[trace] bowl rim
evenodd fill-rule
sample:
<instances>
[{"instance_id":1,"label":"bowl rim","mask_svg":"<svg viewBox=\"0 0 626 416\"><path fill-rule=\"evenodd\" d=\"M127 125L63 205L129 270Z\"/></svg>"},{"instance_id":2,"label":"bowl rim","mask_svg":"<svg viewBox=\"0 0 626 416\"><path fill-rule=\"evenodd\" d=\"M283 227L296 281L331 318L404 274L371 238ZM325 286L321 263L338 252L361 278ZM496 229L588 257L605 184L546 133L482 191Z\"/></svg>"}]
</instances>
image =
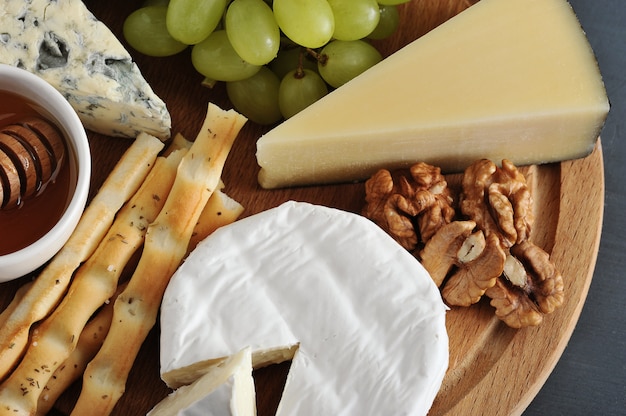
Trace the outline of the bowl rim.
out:
<instances>
[{"instance_id":1,"label":"bowl rim","mask_svg":"<svg viewBox=\"0 0 626 416\"><path fill-rule=\"evenodd\" d=\"M85 129L76 112L62 94L46 81L31 72L10 65L0 64L0 89L25 97L34 102L52 117L63 131L68 145L76 160L77 179L76 186L71 199L65 211L58 222L45 234L38 240L26 247L12 253L0 256L0 283L10 281L32 272L52 258L65 244L76 227L86 205L90 187L91 175L91 155L88 138Z\"/></svg>"}]
</instances>

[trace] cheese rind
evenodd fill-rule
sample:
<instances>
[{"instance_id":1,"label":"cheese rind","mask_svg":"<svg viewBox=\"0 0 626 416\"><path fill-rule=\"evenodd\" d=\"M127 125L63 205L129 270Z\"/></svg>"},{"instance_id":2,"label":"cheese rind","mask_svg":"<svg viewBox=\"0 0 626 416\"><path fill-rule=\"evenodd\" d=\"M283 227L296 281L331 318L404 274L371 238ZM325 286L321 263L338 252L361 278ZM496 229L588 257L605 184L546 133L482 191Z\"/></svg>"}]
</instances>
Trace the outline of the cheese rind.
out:
<instances>
[{"instance_id":1,"label":"cheese rind","mask_svg":"<svg viewBox=\"0 0 626 416\"><path fill-rule=\"evenodd\" d=\"M170 136L171 119L164 102L155 94L126 50L105 24L96 19L80 0L8 0L0 11L0 63L16 66L38 75L62 93L76 111L86 128L101 134L134 138L142 131L164 140Z\"/></svg>"},{"instance_id":2,"label":"cheese rind","mask_svg":"<svg viewBox=\"0 0 626 416\"><path fill-rule=\"evenodd\" d=\"M439 166L446 172L459 172L480 157L499 161L505 158L518 165L552 162L585 156L592 151L609 109L608 99L593 52L570 5L564 0L482 0L410 44L261 137L257 144L257 160L260 167L259 182L265 188L366 179L379 168L398 169L422 161Z\"/></svg>"},{"instance_id":3,"label":"cheese rind","mask_svg":"<svg viewBox=\"0 0 626 416\"><path fill-rule=\"evenodd\" d=\"M168 384L178 382L172 376L195 364L227 357L249 344L255 367L267 364L264 353L295 352L277 415L339 415L426 414L441 384L448 362L448 339L445 326L445 306L435 284L420 263L378 227L364 217L338 210L299 202L288 202L278 207L243 219L219 229L198 245L173 277L164 296L161 312L161 376Z\"/></svg>"},{"instance_id":4,"label":"cheese rind","mask_svg":"<svg viewBox=\"0 0 626 416\"><path fill-rule=\"evenodd\" d=\"M180 387L159 403L149 412L146 416L169 416L173 415L186 416L223 416L227 415L240 416L256 416L256 407L254 381L252 374L252 368L250 348L244 348L239 352L209 368L196 380L191 384Z\"/></svg>"}]
</instances>

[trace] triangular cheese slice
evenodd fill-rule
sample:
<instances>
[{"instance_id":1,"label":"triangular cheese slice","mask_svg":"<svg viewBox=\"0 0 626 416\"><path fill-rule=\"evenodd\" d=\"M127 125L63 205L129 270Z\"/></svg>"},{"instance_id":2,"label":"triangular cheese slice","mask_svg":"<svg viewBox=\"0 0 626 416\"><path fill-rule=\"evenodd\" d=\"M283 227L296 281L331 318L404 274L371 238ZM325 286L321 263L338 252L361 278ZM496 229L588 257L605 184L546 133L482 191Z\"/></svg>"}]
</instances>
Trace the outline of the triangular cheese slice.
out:
<instances>
[{"instance_id":1,"label":"triangular cheese slice","mask_svg":"<svg viewBox=\"0 0 626 416\"><path fill-rule=\"evenodd\" d=\"M250 348L244 348L239 352L227 358L216 365L207 368L201 376L191 384L180 387L159 403L149 412L147 416L170 416L174 415L187 416L223 416L227 415L248 416L256 416L256 406L254 382L252 372L251 353Z\"/></svg>"},{"instance_id":2,"label":"triangular cheese slice","mask_svg":"<svg viewBox=\"0 0 626 416\"><path fill-rule=\"evenodd\" d=\"M220 228L199 244L171 279L163 299L161 311L161 376L170 385L178 383L180 377L204 364L237 353L243 346L251 346L254 368L277 361L280 352L285 359L293 358L276 415L318 416L323 415L426 415L441 385L448 363L448 338L445 325L446 307L431 277L416 259L371 221L361 216L335 209L298 202L287 203Z\"/></svg>"},{"instance_id":3,"label":"triangular cheese slice","mask_svg":"<svg viewBox=\"0 0 626 416\"><path fill-rule=\"evenodd\" d=\"M156 95L143 77L130 55L106 25L96 19L80 0L34 0L30 1L10 0L4 2L0 15L0 63L16 66L29 71L41 77L63 94L76 111L87 129L110 136L124 136L134 138L142 131L162 139L169 138L171 124L170 115L163 101Z\"/></svg>"},{"instance_id":4,"label":"triangular cheese slice","mask_svg":"<svg viewBox=\"0 0 626 416\"><path fill-rule=\"evenodd\" d=\"M482 0L273 129L259 139L257 146L257 161L260 166L259 183L267 188L327 182L352 181L366 178L380 168L403 168L421 160L439 166L446 172L460 171L479 158L489 158L497 162L507 158L517 165L557 161L584 156L592 150L608 111L609 105L597 63L583 31L570 5L564 0Z\"/></svg>"}]
</instances>

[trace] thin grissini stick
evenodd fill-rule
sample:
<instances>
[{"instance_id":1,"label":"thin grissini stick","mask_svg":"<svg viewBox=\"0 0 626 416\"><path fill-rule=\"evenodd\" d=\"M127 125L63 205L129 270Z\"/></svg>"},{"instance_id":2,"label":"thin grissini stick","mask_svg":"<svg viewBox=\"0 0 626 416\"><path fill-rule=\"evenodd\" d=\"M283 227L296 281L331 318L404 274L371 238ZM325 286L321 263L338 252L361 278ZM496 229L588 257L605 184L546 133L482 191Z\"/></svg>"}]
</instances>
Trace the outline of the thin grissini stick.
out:
<instances>
[{"instance_id":1,"label":"thin grissini stick","mask_svg":"<svg viewBox=\"0 0 626 416\"><path fill-rule=\"evenodd\" d=\"M164 156L166 156L170 153L176 150L181 149L189 149L193 143L185 138L181 133L177 133L172 140L172 141L164 153Z\"/></svg>"},{"instance_id":2,"label":"thin grissini stick","mask_svg":"<svg viewBox=\"0 0 626 416\"><path fill-rule=\"evenodd\" d=\"M188 149L192 146L193 142L186 139L181 133L177 133L168 147L164 152L163 155L166 156L170 153L175 150L182 149ZM222 189L226 186L224 184L220 179L220 183L217 189Z\"/></svg>"},{"instance_id":3,"label":"thin grissini stick","mask_svg":"<svg viewBox=\"0 0 626 416\"><path fill-rule=\"evenodd\" d=\"M19 287L14 296L11 302L0 314L0 328L4 326L4 324L9 317L22 300L27 292L30 288L34 282L30 282L26 283Z\"/></svg>"},{"instance_id":4,"label":"thin grissini stick","mask_svg":"<svg viewBox=\"0 0 626 416\"><path fill-rule=\"evenodd\" d=\"M216 189L209 199L200 216L189 242L187 253L191 252L201 240L205 238L218 228L233 222L243 213L244 207L238 202L230 197L219 189Z\"/></svg>"},{"instance_id":5,"label":"thin grissini stick","mask_svg":"<svg viewBox=\"0 0 626 416\"><path fill-rule=\"evenodd\" d=\"M96 248L110 227L116 214L120 208L137 190L151 169L158 154L164 147L163 141L146 134L140 134L118 162L84 212L76 228L64 246L44 269L21 299L9 307L12 311L0 328L0 381L4 379L18 362L28 343L28 335L32 325L48 316L57 305L67 290L73 274L82 262L86 261Z\"/></svg>"},{"instance_id":6,"label":"thin grissini stick","mask_svg":"<svg viewBox=\"0 0 626 416\"><path fill-rule=\"evenodd\" d=\"M21 415L29 415L35 413L39 396L55 370L67 359L77 343L79 336L90 317L113 295L117 287L119 278L125 266L136 250L142 246L148 226L157 216L166 200L176 175L176 169L185 150L180 150L165 158L158 158L153 168L137 192L121 209L109 230L90 258L79 268L67 293L55 311L32 332L31 342L21 362L0 387L0 414Z\"/></svg>"},{"instance_id":7,"label":"thin grissini stick","mask_svg":"<svg viewBox=\"0 0 626 416\"><path fill-rule=\"evenodd\" d=\"M75 381L81 377L88 362L94 357L101 346L110 327L111 321L113 314L113 301L126 286L126 284L121 284L110 301L106 303L86 325L78 340L76 347L62 365L57 368L48 382L39 398L36 415L41 416L47 415L60 395Z\"/></svg>"},{"instance_id":8,"label":"thin grissini stick","mask_svg":"<svg viewBox=\"0 0 626 416\"><path fill-rule=\"evenodd\" d=\"M108 415L124 392L127 378L137 354L149 331L154 326L164 291L171 277L185 256L193 229L210 196L218 185L224 164L233 142L247 118L234 111L224 111L213 104L209 104L207 115L201 131L179 167L174 185L164 207L157 218L149 227L142 255L126 289L118 297L114 306L114 315L110 330L98 354L88 365L83 378L83 388L71 415Z\"/></svg>"}]
</instances>

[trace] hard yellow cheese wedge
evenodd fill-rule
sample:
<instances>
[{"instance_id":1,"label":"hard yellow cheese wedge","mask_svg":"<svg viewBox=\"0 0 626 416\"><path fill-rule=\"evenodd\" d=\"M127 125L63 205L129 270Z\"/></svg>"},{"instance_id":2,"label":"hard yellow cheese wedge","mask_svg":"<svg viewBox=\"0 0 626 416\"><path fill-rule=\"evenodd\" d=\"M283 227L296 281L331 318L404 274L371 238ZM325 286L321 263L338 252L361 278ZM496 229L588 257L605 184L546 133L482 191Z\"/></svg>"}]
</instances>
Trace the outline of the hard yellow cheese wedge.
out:
<instances>
[{"instance_id":1,"label":"hard yellow cheese wedge","mask_svg":"<svg viewBox=\"0 0 626 416\"><path fill-rule=\"evenodd\" d=\"M259 183L266 188L364 179L380 168L402 168L421 160L441 167L446 172L460 171L479 157L497 161L506 158L519 165L558 161L586 156L592 150L610 108L595 56L571 7L565 0L482 0L262 136L257 143L257 161L260 166Z\"/></svg>"}]
</instances>

